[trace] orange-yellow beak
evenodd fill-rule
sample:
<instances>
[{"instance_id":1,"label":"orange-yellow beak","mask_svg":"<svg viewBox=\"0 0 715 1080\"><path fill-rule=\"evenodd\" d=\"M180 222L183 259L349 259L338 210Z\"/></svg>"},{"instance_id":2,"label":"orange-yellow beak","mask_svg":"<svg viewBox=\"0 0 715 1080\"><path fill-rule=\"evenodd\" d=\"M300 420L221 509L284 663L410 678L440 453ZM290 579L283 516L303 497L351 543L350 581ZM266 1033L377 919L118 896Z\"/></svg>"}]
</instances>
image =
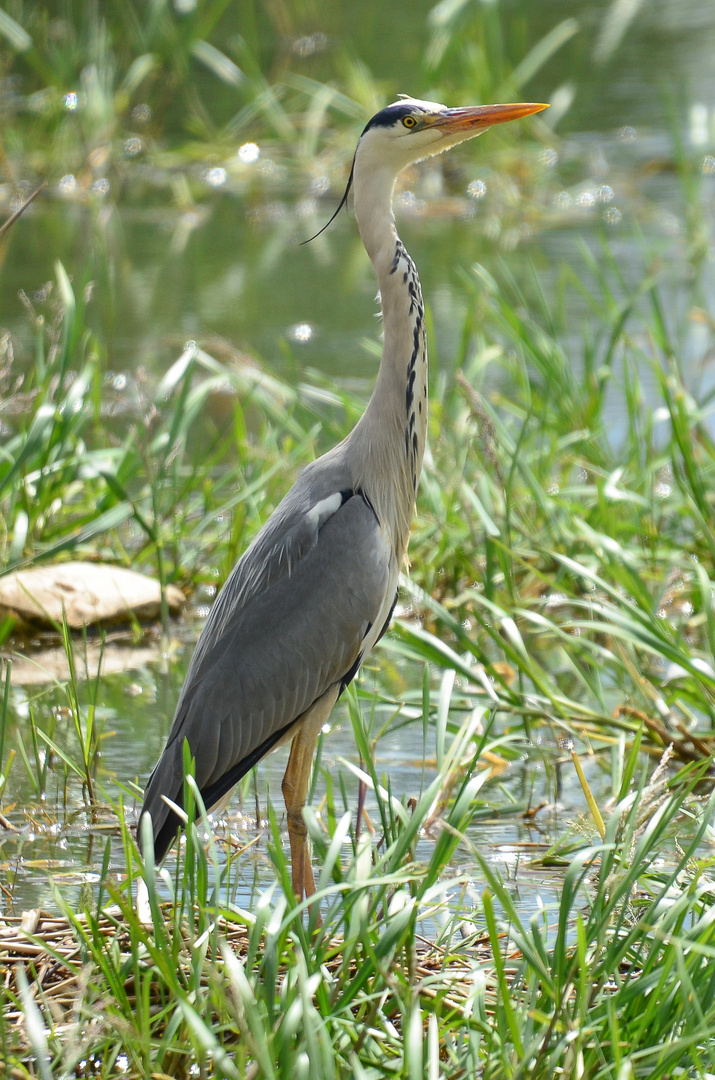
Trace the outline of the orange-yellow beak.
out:
<instances>
[{"instance_id":1,"label":"orange-yellow beak","mask_svg":"<svg viewBox=\"0 0 715 1080\"><path fill-rule=\"evenodd\" d=\"M425 117L423 127L438 127L444 135L449 135L482 130L494 125L528 116L548 108L549 104L539 103L511 103L509 104L497 104L449 109L445 112Z\"/></svg>"}]
</instances>

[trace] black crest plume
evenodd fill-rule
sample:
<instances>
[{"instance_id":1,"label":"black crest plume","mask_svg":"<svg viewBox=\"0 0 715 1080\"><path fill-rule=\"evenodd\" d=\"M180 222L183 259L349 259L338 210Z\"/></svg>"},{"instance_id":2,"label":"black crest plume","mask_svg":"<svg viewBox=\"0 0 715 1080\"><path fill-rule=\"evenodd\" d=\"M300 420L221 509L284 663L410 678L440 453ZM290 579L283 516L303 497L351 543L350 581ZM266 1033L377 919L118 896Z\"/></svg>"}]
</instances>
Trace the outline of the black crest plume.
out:
<instances>
[{"instance_id":1,"label":"black crest plume","mask_svg":"<svg viewBox=\"0 0 715 1080\"><path fill-rule=\"evenodd\" d=\"M353 181L355 162L355 155L354 155L349 176L345 190L340 202L337 208L325 225L315 234L306 240L301 242L301 246L310 242L315 239L324 232L335 219L339 213L343 206L347 206L348 198Z\"/></svg>"}]
</instances>

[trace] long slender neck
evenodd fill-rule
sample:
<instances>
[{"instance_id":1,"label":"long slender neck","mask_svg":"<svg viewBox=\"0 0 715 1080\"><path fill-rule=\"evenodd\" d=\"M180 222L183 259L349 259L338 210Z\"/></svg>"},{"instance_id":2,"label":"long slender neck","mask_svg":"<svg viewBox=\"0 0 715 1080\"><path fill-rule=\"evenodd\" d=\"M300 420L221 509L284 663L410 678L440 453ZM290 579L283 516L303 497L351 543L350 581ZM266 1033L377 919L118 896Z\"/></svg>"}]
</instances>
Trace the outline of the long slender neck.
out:
<instances>
[{"instance_id":1,"label":"long slender neck","mask_svg":"<svg viewBox=\"0 0 715 1080\"><path fill-rule=\"evenodd\" d=\"M384 334L383 354L375 387L365 412L349 439L359 482L373 502L379 518L389 526L399 560L406 550L424 452L427 420L427 355L423 299L417 269L397 234L392 208L392 196L395 180L394 173L362 165L358 153L354 174L355 212L362 239L375 269L379 284Z\"/></svg>"}]
</instances>

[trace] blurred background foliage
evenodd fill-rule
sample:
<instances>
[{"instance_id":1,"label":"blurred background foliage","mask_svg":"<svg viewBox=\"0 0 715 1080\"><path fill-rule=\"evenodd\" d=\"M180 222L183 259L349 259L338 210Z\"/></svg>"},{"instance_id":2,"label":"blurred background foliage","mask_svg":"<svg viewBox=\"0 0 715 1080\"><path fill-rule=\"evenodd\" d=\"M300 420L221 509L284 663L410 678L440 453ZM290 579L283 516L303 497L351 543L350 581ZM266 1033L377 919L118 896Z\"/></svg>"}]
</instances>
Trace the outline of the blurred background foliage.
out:
<instances>
[{"instance_id":1,"label":"blurred background foliage","mask_svg":"<svg viewBox=\"0 0 715 1080\"><path fill-rule=\"evenodd\" d=\"M109 351L109 367L165 369L176 335L220 334L289 371L289 344L275 345L290 327L308 320L319 329L295 363L345 375L341 358L371 310L369 271L353 229L343 227L302 252L297 245L325 221L342 188L357 135L367 117L400 92L456 103L524 98L550 101L547 118L490 133L489 139L410 178L402 213L411 215L428 287L446 285L455 310L434 311L438 332L444 327L449 356L456 344L454 272L457 266L515 250L539 236L550 259L540 268L547 283L554 273L554 256L573 260L572 225L588 233L599 223L638 226L662 241L682 227L693 256L706 258L707 236L683 185L697 186L703 156L712 146L712 11L708 3L562 3L406 2L342 5L212 0L142 4L121 0L116 3L7 3L0 19L2 182L0 196L8 212L42 181L48 190L9 237L14 250L2 267L5 321L23 341L19 290L36 290L53 276L53 259L86 268L100 284L88 316ZM641 276L638 245L631 242L619 260ZM467 209L477 218L467 236L460 224Z\"/></svg>"}]
</instances>

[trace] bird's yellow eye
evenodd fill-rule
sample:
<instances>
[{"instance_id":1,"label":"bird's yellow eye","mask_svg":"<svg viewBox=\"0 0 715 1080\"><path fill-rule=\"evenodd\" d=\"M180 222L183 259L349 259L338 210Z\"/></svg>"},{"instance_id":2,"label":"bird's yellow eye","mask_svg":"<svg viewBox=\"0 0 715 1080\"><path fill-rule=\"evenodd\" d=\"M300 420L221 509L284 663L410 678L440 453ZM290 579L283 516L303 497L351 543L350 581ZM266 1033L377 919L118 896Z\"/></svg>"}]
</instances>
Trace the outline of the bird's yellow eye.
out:
<instances>
[{"instance_id":1,"label":"bird's yellow eye","mask_svg":"<svg viewBox=\"0 0 715 1080\"><path fill-rule=\"evenodd\" d=\"M411 115L406 115L402 120L403 125L407 128L414 128L417 122L415 117Z\"/></svg>"}]
</instances>

